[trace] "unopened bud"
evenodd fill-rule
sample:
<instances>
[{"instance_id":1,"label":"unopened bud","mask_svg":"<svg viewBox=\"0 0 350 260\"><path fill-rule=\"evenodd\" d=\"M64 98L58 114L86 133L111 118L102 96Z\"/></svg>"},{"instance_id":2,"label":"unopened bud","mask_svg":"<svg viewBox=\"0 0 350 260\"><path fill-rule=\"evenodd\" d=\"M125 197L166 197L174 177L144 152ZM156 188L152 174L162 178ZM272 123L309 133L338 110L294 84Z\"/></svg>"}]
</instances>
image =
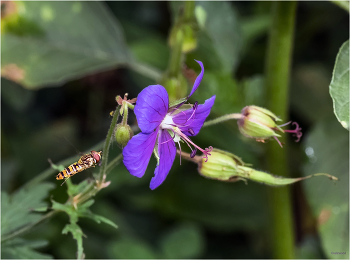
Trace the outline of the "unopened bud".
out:
<instances>
[{"instance_id":1,"label":"unopened bud","mask_svg":"<svg viewBox=\"0 0 350 260\"><path fill-rule=\"evenodd\" d=\"M240 165L244 165L243 161L238 157L230 153L218 149L214 149L211 152L210 160L206 161L203 157L199 164L198 170L201 175L208 178L215 179L223 181L228 181L238 175L239 168L237 167Z\"/></svg>"},{"instance_id":2,"label":"unopened bud","mask_svg":"<svg viewBox=\"0 0 350 260\"><path fill-rule=\"evenodd\" d=\"M238 125L240 132L244 135L248 137L254 138L260 141L267 139L271 137L279 137L281 136L274 131L279 129L282 133L283 131L275 122L281 120L270 111L266 109L256 106L247 106L242 109L241 114L242 114L242 118L238 120Z\"/></svg>"},{"instance_id":3,"label":"unopened bud","mask_svg":"<svg viewBox=\"0 0 350 260\"><path fill-rule=\"evenodd\" d=\"M134 135L132 130L130 126L129 125L120 123L121 124L117 124L117 126L115 130L115 138L118 145L122 148L124 148L127 144L128 142L133 136Z\"/></svg>"},{"instance_id":4,"label":"unopened bud","mask_svg":"<svg viewBox=\"0 0 350 260\"><path fill-rule=\"evenodd\" d=\"M222 181L227 181L232 182L240 180L247 182L247 180L251 180L257 182L273 186L281 186L290 184L313 177L318 176L325 176L333 180L338 180L338 178L334 176L324 173L318 173L304 177L296 178L285 178L280 176L276 176L265 172L256 170L248 166L251 166L244 163L240 158L233 154L217 149L212 149L210 160L206 161L205 158L201 158L198 156L191 160L199 164L198 170L201 175L207 178L214 179Z\"/></svg>"}]
</instances>

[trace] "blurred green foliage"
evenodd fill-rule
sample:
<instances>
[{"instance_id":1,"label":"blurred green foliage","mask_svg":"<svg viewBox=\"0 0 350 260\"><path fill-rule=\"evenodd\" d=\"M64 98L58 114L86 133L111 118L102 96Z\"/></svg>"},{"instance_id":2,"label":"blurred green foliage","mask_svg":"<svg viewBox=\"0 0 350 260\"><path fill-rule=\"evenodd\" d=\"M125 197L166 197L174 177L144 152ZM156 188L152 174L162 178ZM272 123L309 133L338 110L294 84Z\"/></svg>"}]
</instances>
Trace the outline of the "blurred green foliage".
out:
<instances>
[{"instance_id":1,"label":"blurred green foliage","mask_svg":"<svg viewBox=\"0 0 350 260\"><path fill-rule=\"evenodd\" d=\"M61 204L67 201L67 186L55 181L55 174L46 180L57 185L38 184L28 193L17 189L50 167L46 159L50 158L54 163L77 154L76 150L85 151L105 138L111 119L109 113L116 108L115 96L129 93L129 98L135 97L145 87L156 82L167 67L170 54L167 40L177 12L183 8L183 2L10 2L2 3L2 69L2 111L1 138L2 232L12 231L41 217L31 209L43 208L51 198ZM112 183L95 196L91 210L104 218L96 220L118 224L118 229L81 218L75 222L86 236L80 236L86 258L271 258L271 243L269 239L267 190L265 186L250 182L225 183L206 179L198 175L196 165L177 158L166 180L155 192L148 188L156 160L152 159L144 177L140 179L130 175L122 164L114 168L106 178ZM337 54L342 44L349 39L349 13L330 2L298 2L291 78L289 115L291 119L299 122L305 133L300 143L288 143L289 164L293 178L322 171L340 178L336 185L324 178L311 178L304 183L293 185L294 217L298 258L348 258L349 178L349 145L348 132L336 120L329 88ZM188 67L198 72L198 66L193 59L201 60L206 68L201 86L191 99L200 103L212 95L218 96L209 118L240 111L245 105L265 106L264 70L267 35L270 24L270 2L196 2L195 14L199 25L196 50L187 54L185 62ZM59 213L22 236L2 242L2 258L73 258L77 256L77 246L71 235L65 235L61 232L69 221L67 214ZM265 146L240 135L235 120L204 129L193 140L200 145L210 145L236 154L259 170L265 170ZM75 175L71 182L78 183L92 176L93 169ZM115 143L110 150L110 160L119 155L121 151ZM131 113L128 124L136 125L135 117ZM346 90L335 94L348 98ZM32 205L30 212L22 205ZM346 251L345 255L333 254Z\"/></svg>"}]
</instances>

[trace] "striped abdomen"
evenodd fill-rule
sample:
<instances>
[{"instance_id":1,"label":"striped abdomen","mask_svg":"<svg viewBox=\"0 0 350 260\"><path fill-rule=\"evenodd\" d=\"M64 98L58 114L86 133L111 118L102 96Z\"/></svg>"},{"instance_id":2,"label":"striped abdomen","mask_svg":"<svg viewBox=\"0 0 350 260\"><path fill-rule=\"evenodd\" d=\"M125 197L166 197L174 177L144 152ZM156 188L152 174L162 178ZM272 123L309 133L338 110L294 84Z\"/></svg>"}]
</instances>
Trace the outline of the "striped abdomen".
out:
<instances>
[{"instance_id":1,"label":"striped abdomen","mask_svg":"<svg viewBox=\"0 0 350 260\"><path fill-rule=\"evenodd\" d=\"M84 170L85 169L84 165L77 163L73 163L62 171L56 176L56 179L59 180L71 177L71 176Z\"/></svg>"}]
</instances>

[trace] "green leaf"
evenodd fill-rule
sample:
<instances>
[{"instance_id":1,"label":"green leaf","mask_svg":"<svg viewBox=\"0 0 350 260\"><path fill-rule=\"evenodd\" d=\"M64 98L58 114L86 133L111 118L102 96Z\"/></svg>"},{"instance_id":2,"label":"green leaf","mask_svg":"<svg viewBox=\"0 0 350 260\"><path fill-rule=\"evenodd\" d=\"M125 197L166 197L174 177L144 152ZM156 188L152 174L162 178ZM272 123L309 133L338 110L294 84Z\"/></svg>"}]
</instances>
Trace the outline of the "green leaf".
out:
<instances>
[{"instance_id":1,"label":"green leaf","mask_svg":"<svg viewBox=\"0 0 350 260\"><path fill-rule=\"evenodd\" d=\"M318 220L318 228L324 252L328 258L348 258L349 246L349 171L349 137L348 132L341 127L335 120L327 120L317 125L306 140L305 149L306 155L310 158L304 167L304 175L307 175L318 172L325 172L334 175L339 178L339 181L332 183L328 180L324 178L314 178L303 182L306 195L312 209L313 214ZM337 254L337 252L346 252L346 254Z\"/></svg>"},{"instance_id":2,"label":"green leaf","mask_svg":"<svg viewBox=\"0 0 350 260\"><path fill-rule=\"evenodd\" d=\"M158 258L156 254L150 246L146 243L137 239L124 236L122 239L112 242L108 247L110 258L131 259L153 259Z\"/></svg>"},{"instance_id":3,"label":"green leaf","mask_svg":"<svg viewBox=\"0 0 350 260\"><path fill-rule=\"evenodd\" d=\"M177 226L163 237L161 240L161 249L164 255L163 257L166 258L178 259L185 258L200 258L204 250L204 244L202 231L199 226L192 224L181 224Z\"/></svg>"},{"instance_id":4,"label":"green leaf","mask_svg":"<svg viewBox=\"0 0 350 260\"><path fill-rule=\"evenodd\" d=\"M341 47L338 53L334 67L332 79L330 85L330 94L333 100L334 112L338 120L345 129L349 130L349 39Z\"/></svg>"},{"instance_id":5,"label":"green leaf","mask_svg":"<svg viewBox=\"0 0 350 260\"><path fill-rule=\"evenodd\" d=\"M71 182L68 186L68 188L67 192L70 197L73 197L78 194L82 192L89 184L87 179L83 181L76 185L75 185L72 183Z\"/></svg>"},{"instance_id":6,"label":"green leaf","mask_svg":"<svg viewBox=\"0 0 350 260\"><path fill-rule=\"evenodd\" d=\"M10 258L11 259L52 259L53 257L49 255L40 253L32 249L36 248L39 248L47 245L47 241L40 240L34 241L29 241L19 238L14 238L16 239L9 240L3 243L2 242L1 254L1 258L6 259Z\"/></svg>"},{"instance_id":7,"label":"green leaf","mask_svg":"<svg viewBox=\"0 0 350 260\"><path fill-rule=\"evenodd\" d=\"M102 221L103 222L112 226L115 228L119 228L118 227L115 223L108 219L102 216L92 213L89 209L89 208L94 202L95 201L91 199L82 204L83 205L79 205L78 210L77 212L79 217L84 217L89 218L95 220L99 225Z\"/></svg>"},{"instance_id":8,"label":"green leaf","mask_svg":"<svg viewBox=\"0 0 350 260\"><path fill-rule=\"evenodd\" d=\"M2 56L2 76L17 82L28 88L35 89L48 84L61 84L71 79L79 78L89 73L111 69L127 63L131 60L119 23L102 2L57 2L53 1L39 2L15 2L17 13L5 17L2 21L2 35L1 40L2 48L1 52Z\"/></svg>"},{"instance_id":9,"label":"green leaf","mask_svg":"<svg viewBox=\"0 0 350 260\"><path fill-rule=\"evenodd\" d=\"M1 203L1 233L2 235L10 233L27 224L32 223L39 220L41 216L40 214L33 213L33 210L40 208L47 207L47 203L42 201L48 196L49 189L50 190L55 186L50 183L41 183L30 189L20 189L10 196L5 192L2 192Z\"/></svg>"}]
</instances>

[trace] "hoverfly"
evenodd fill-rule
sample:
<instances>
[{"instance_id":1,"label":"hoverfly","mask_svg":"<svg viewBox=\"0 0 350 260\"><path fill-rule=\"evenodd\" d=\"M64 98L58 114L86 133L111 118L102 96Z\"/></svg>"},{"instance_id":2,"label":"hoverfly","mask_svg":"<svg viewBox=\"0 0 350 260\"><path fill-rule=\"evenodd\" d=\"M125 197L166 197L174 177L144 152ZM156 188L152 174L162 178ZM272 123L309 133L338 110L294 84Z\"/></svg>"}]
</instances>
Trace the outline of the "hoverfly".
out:
<instances>
[{"instance_id":1,"label":"hoverfly","mask_svg":"<svg viewBox=\"0 0 350 260\"><path fill-rule=\"evenodd\" d=\"M61 186L67 181L67 179L76 174L89 168L93 167L101 161L102 157L102 151L98 152L97 152L93 150L90 154L85 154L79 158L81 159L77 160L79 161L72 164L57 174L56 179L56 180L60 180L65 179Z\"/></svg>"}]
</instances>

